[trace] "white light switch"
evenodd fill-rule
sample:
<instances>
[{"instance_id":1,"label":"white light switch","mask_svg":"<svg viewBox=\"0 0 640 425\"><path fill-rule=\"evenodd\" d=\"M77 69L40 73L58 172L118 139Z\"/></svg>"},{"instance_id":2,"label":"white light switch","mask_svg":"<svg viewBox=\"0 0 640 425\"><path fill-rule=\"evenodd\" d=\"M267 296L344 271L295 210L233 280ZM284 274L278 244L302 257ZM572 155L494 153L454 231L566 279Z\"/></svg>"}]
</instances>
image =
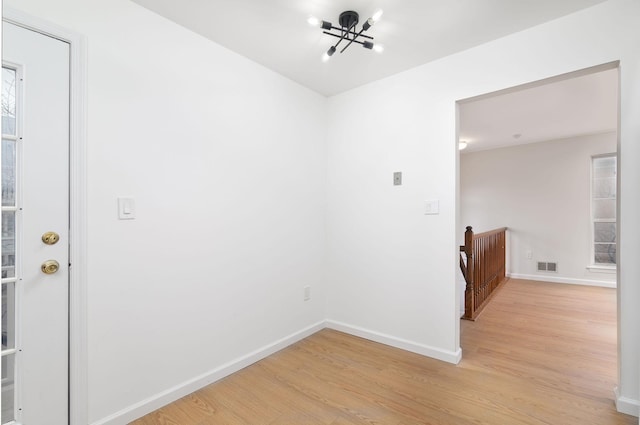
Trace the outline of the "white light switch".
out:
<instances>
[{"instance_id":1,"label":"white light switch","mask_svg":"<svg viewBox=\"0 0 640 425\"><path fill-rule=\"evenodd\" d=\"M131 219L135 219L135 202L133 198L118 198L118 218L121 220Z\"/></svg>"},{"instance_id":2,"label":"white light switch","mask_svg":"<svg viewBox=\"0 0 640 425\"><path fill-rule=\"evenodd\" d=\"M426 200L425 203L425 207L424 214L426 215L430 215L439 214L439 200L435 199L437 200Z\"/></svg>"}]
</instances>

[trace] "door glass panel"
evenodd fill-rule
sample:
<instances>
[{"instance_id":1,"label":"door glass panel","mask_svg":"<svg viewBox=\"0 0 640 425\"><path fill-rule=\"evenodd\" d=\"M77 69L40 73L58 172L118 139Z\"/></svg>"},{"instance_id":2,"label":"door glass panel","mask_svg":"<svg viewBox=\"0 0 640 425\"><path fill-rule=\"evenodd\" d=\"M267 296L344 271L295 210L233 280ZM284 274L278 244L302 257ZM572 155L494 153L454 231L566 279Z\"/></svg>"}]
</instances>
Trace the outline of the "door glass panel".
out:
<instances>
[{"instance_id":1,"label":"door glass panel","mask_svg":"<svg viewBox=\"0 0 640 425\"><path fill-rule=\"evenodd\" d=\"M1 378L1 412L0 423L5 424L15 420L14 402L15 398L15 368L16 328L15 324L16 310L16 214L17 208L16 199L17 187L16 174L17 156L16 145L17 136L16 129L16 70L3 67L2 73L3 79L1 98L2 118L2 145L1 150L2 182L2 240L1 253L2 261L1 265L2 291L1 311L2 317L1 335L2 349Z\"/></svg>"},{"instance_id":2,"label":"door glass panel","mask_svg":"<svg viewBox=\"0 0 640 425\"><path fill-rule=\"evenodd\" d=\"M1 275L2 279L15 277L15 211L2 211L2 273Z\"/></svg>"},{"instance_id":3,"label":"door glass panel","mask_svg":"<svg viewBox=\"0 0 640 425\"><path fill-rule=\"evenodd\" d=\"M16 198L15 196L16 192L16 142L13 140L2 139L2 146L2 206L15 206Z\"/></svg>"},{"instance_id":4,"label":"door glass panel","mask_svg":"<svg viewBox=\"0 0 640 425\"><path fill-rule=\"evenodd\" d=\"M15 313L15 282L11 282L2 284L2 351L15 348L15 319L14 321Z\"/></svg>"},{"instance_id":5,"label":"door glass panel","mask_svg":"<svg viewBox=\"0 0 640 425\"><path fill-rule=\"evenodd\" d=\"M16 135L16 72L14 69L4 68L3 66L2 74L3 78L1 103L2 111L2 134Z\"/></svg>"},{"instance_id":6,"label":"door glass panel","mask_svg":"<svg viewBox=\"0 0 640 425\"><path fill-rule=\"evenodd\" d=\"M15 391L14 387L15 375L15 354L10 354L8 355L2 356L1 370L2 388L2 406L0 423L4 424L15 420L14 405L14 395Z\"/></svg>"}]
</instances>

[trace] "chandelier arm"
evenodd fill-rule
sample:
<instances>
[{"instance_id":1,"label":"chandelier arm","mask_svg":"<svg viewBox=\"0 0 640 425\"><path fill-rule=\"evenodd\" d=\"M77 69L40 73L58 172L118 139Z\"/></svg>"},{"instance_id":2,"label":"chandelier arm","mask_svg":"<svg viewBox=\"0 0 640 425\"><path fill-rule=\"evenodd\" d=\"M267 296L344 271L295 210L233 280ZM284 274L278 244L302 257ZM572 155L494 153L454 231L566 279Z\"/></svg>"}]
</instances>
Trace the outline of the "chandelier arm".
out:
<instances>
[{"instance_id":1,"label":"chandelier arm","mask_svg":"<svg viewBox=\"0 0 640 425\"><path fill-rule=\"evenodd\" d=\"M323 33L337 38L339 38L342 36L338 35L325 31L323 31ZM351 42L354 42L358 44L364 45L364 42L359 41L354 39L352 40L350 39ZM367 38L371 38L373 37L369 37Z\"/></svg>"},{"instance_id":2,"label":"chandelier arm","mask_svg":"<svg viewBox=\"0 0 640 425\"><path fill-rule=\"evenodd\" d=\"M360 36L366 38L373 40L375 38L362 33ZM331 26L332 31L333 30L344 31L342 28ZM352 35L357 35L359 34L354 31L349 31L348 33ZM335 36L335 34L332 34L326 31L322 31L326 34L330 34ZM340 37L339 35L336 37Z\"/></svg>"},{"instance_id":3,"label":"chandelier arm","mask_svg":"<svg viewBox=\"0 0 640 425\"><path fill-rule=\"evenodd\" d=\"M340 43L344 40L347 35L351 32L352 28L354 28L356 24L354 23L348 28L344 31L340 37L340 39L333 47L337 48ZM341 53L345 50L343 49L340 53Z\"/></svg>"},{"instance_id":4,"label":"chandelier arm","mask_svg":"<svg viewBox=\"0 0 640 425\"><path fill-rule=\"evenodd\" d=\"M349 43L339 52L342 53L357 39L355 38L357 38L361 35L364 30L364 28L362 28L359 33L355 35L353 39L351 39Z\"/></svg>"}]
</instances>

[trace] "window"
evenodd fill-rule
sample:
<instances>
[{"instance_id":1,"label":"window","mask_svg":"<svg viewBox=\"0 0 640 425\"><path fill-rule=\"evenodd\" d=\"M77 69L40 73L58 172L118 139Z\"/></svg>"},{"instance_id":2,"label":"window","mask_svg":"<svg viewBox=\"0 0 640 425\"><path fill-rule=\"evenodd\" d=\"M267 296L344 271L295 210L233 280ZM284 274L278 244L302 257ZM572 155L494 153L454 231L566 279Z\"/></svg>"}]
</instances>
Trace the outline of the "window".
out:
<instances>
[{"instance_id":1,"label":"window","mask_svg":"<svg viewBox=\"0 0 640 425\"><path fill-rule=\"evenodd\" d=\"M617 225L616 220L616 187L617 159L615 154L592 157L591 207L592 223L592 265L615 268L617 263L616 236Z\"/></svg>"}]
</instances>

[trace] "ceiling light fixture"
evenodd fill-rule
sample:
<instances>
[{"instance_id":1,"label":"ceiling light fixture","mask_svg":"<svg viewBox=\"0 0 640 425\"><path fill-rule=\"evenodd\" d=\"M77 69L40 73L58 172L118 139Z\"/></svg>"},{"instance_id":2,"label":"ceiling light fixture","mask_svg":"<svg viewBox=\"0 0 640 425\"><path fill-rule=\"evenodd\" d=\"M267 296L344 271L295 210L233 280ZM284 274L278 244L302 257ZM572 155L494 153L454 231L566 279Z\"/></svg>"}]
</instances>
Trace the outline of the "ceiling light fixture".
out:
<instances>
[{"instance_id":1,"label":"ceiling light fixture","mask_svg":"<svg viewBox=\"0 0 640 425\"><path fill-rule=\"evenodd\" d=\"M339 52L342 53L353 43L357 43L368 49L381 53L385 48L381 45L373 43L373 37L363 34L366 31L380 19L383 13L383 10L378 10L364 23L358 32L356 27L359 21L359 16L357 12L353 11L346 11L341 13L339 17L339 23L340 27L335 27L330 22L311 17L307 20L310 25L317 26L323 29L323 33L340 39L321 57L324 62L328 61L335 52L340 44L344 41L348 42ZM360 37L367 40L357 40Z\"/></svg>"},{"instance_id":2,"label":"ceiling light fixture","mask_svg":"<svg viewBox=\"0 0 640 425\"><path fill-rule=\"evenodd\" d=\"M464 141L460 141L459 144L459 150L463 150L467 148L468 144L468 143Z\"/></svg>"}]
</instances>

